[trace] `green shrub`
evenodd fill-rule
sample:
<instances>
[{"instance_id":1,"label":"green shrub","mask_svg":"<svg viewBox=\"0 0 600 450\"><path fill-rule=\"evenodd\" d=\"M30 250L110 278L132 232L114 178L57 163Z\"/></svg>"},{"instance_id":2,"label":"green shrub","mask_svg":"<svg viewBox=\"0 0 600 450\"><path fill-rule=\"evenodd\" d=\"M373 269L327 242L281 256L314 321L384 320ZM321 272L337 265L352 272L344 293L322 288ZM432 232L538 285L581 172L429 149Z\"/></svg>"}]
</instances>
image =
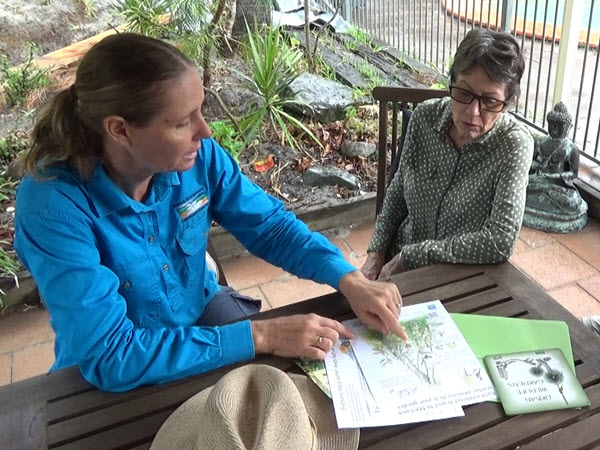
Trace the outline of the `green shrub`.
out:
<instances>
[{"instance_id":1,"label":"green shrub","mask_svg":"<svg viewBox=\"0 0 600 450\"><path fill-rule=\"evenodd\" d=\"M22 65L15 67L11 67L6 54L0 55L0 78L9 106L13 106L21 104L32 90L42 88L50 84L49 72L49 68L42 69L34 63L34 55L39 52L35 44L29 43L29 49L27 61Z\"/></svg>"},{"instance_id":2,"label":"green shrub","mask_svg":"<svg viewBox=\"0 0 600 450\"><path fill-rule=\"evenodd\" d=\"M84 11L85 16L90 19L91 19L95 18L97 14L95 0L78 0L81 5Z\"/></svg>"},{"instance_id":3,"label":"green shrub","mask_svg":"<svg viewBox=\"0 0 600 450\"><path fill-rule=\"evenodd\" d=\"M241 154L246 146L245 145L243 139L239 136L231 122L227 120L223 120L219 121L214 121L209 124L213 134L213 138L226 150L231 154L236 161L238 161Z\"/></svg>"},{"instance_id":4,"label":"green shrub","mask_svg":"<svg viewBox=\"0 0 600 450\"><path fill-rule=\"evenodd\" d=\"M4 176L5 175L0 175L0 204L13 198L14 198L15 193L18 182L10 179Z\"/></svg>"},{"instance_id":5,"label":"green shrub","mask_svg":"<svg viewBox=\"0 0 600 450\"><path fill-rule=\"evenodd\" d=\"M430 67L435 71L441 81L434 83L430 86L430 89L447 90L449 89L450 82L448 76L445 74L449 74L449 70L453 63L453 55L448 60L443 62L441 71L437 66L430 62Z\"/></svg>"},{"instance_id":6,"label":"green shrub","mask_svg":"<svg viewBox=\"0 0 600 450\"><path fill-rule=\"evenodd\" d=\"M0 241L0 274L5 275L14 276L16 281L16 275L19 271L21 267L16 257L9 253L3 249L3 244L6 245L7 243L3 241ZM2 300L2 295L5 294L0 288L0 312L4 308L4 304Z\"/></svg>"},{"instance_id":7,"label":"green shrub","mask_svg":"<svg viewBox=\"0 0 600 450\"><path fill-rule=\"evenodd\" d=\"M29 144L28 135L26 131L16 128L6 133L4 137L0 137L0 172L3 167L15 159L18 154L27 149Z\"/></svg>"},{"instance_id":8,"label":"green shrub","mask_svg":"<svg viewBox=\"0 0 600 450\"><path fill-rule=\"evenodd\" d=\"M319 54L315 59L316 67L316 73L321 76L325 78L329 79L333 81L338 81L337 78L335 67L332 67L325 62Z\"/></svg>"},{"instance_id":9,"label":"green shrub","mask_svg":"<svg viewBox=\"0 0 600 450\"><path fill-rule=\"evenodd\" d=\"M356 41L361 43L371 48L371 49L375 54L385 49L385 47L379 46L373 43L374 37L366 32L366 31L361 29L354 26L350 26L348 30L348 34L350 34ZM352 50L356 49L356 45L354 45Z\"/></svg>"},{"instance_id":10,"label":"green shrub","mask_svg":"<svg viewBox=\"0 0 600 450\"><path fill-rule=\"evenodd\" d=\"M367 33L367 32L359 28L354 26L350 26L348 29L348 33L358 41L368 46L371 46L373 39L373 37Z\"/></svg>"},{"instance_id":11,"label":"green shrub","mask_svg":"<svg viewBox=\"0 0 600 450\"><path fill-rule=\"evenodd\" d=\"M347 130L352 139L360 140L373 141L378 140L379 123L378 110L376 107L365 106L357 109L353 107L347 108L345 112L344 128ZM391 127L388 127L390 131L391 134Z\"/></svg>"},{"instance_id":12,"label":"green shrub","mask_svg":"<svg viewBox=\"0 0 600 450\"><path fill-rule=\"evenodd\" d=\"M18 156L29 148L29 134L24 128L24 121L36 110L30 110L23 115L10 129L5 132L4 136L0 137L0 203L10 200L14 197L15 190L17 182L7 178L4 174L9 164L17 158Z\"/></svg>"},{"instance_id":13,"label":"green shrub","mask_svg":"<svg viewBox=\"0 0 600 450\"><path fill-rule=\"evenodd\" d=\"M205 2L194 0L118 0L117 7L118 11L124 16L128 31L137 33L156 38L162 38L175 41L183 53L195 62L201 62L205 45L213 45L217 38L206 34L206 25L209 9Z\"/></svg>"},{"instance_id":14,"label":"green shrub","mask_svg":"<svg viewBox=\"0 0 600 450\"><path fill-rule=\"evenodd\" d=\"M356 117L358 116L358 112L356 108L354 107L349 107L345 110L345 114L346 120L357 118Z\"/></svg>"},{"instance_id":15,"label":"green shrub","mask_svg":"<svg viewBox=\"0 0 600 450\"><path fill-rule=\"evenodd\" d=\"M187 56L191 60L198 64L201 62L204 56L204 50L206 45L215 45L207 39L207 36L203 33L190 33L185 35L187 36L181 39L179 46L179 50Z\"/></svg>"}]
</instances>

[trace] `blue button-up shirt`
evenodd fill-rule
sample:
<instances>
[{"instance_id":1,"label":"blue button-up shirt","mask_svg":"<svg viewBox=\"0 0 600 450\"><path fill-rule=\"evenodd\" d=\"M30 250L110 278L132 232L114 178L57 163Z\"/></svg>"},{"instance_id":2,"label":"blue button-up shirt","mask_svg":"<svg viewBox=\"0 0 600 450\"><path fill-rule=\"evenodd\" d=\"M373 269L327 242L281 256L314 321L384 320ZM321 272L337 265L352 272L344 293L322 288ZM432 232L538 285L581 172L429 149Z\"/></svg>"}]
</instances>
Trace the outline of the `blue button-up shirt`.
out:
<instances>
[{"instance_id":1,"label":"blue button-up shirt","mask_svg":"<svg viewBox=\"0 0 600 450\"><path fill-rule=\"evenodd\" d=\"M337 287L342 276L356 269L345 261L339 251L320 234L312 232L277 200L267 195L242 174L234 160L212 139L204 139L193 169L182 173L163 173L155 176L146 202L138 202L124 194L98 165L90 179L83 181L67 168L53 169L51 179L37 180L27 176L21 183L17 195L15 248L24 264L33 275L51 317L51 324L56 334L55 348L56 360L51 370L77 364L86 380L105 390L127 390L143 384L166 382L255 357L249 320L219 327L195 327L206 305L219 289L214 273L206 269L205 255L209 230L213 219L227 229L252 253L303 278Z\"/></svg>"}]
</instances>

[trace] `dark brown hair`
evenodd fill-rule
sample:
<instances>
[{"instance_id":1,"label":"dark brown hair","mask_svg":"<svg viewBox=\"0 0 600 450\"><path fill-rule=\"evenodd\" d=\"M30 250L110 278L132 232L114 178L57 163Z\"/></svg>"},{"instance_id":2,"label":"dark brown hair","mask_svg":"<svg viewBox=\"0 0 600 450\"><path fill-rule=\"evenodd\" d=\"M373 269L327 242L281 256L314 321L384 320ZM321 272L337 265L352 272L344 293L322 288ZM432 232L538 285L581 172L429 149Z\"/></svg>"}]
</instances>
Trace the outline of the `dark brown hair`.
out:
<instances>
[{"instance_id":1,"label":"dark brown hair","mask_svg":"<svg viewBox=\"0 0 600 450\"><path fill-rule=\"evenodd\" d=\"M76 72L76 80L72 86L60 92L43 107L32 132L32 148L25 158L25 167L32 176L41 175L48 166L67 165L83 178L88 178L101 160L103 151L103 120L110 115L118 115L134 125L142 126L148 123L163 106L166 82L176 78L193 66L190 60L172 45L159 40L131 33L120 33L108 37L93 46L83 58Z\"/></svg>"},{"instance_id":2,"label":"dark brown hair","mask_svg":"<svg viewBox=\"0 0 600 450\"><path fill-rule=\"evenodd\" d=\"M480 67L484 70L489 78L495 82L502 83L505 87L507 101L520 94L520 83L525 67L525 62L517 41L513 36L507 33L475 28L468 32L457 49L450 72L451 85L455 83L458 76L462 74L466 74Z\"/></svg>"}]
</instances>

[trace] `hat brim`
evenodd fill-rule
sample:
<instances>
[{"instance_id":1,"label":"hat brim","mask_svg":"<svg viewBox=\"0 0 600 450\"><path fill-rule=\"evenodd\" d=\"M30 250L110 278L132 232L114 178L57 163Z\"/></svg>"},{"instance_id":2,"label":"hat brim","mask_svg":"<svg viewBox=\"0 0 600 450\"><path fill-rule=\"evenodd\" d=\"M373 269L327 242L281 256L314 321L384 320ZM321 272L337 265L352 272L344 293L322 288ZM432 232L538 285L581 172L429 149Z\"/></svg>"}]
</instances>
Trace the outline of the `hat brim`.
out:
<instances>
[{"instance_id":1,"label":"hat brim","mask_svg":"<svg viewBox=\"0 0 600 450\"><path fill-rule=\"evenodd\" d=\"M331 400L305 375L288 374L301 395L307 411L311 425L315 427L316 449L321 450L351 450L358 448L360 434L358 429L338 429ZM160 428L151 445L150 450L163 450L186 449L194 448L196 444L198 435L197 428L203 425L198 423L198 417L200 417L213 386L211 386L196 394L186 401L170 415Z\"/></svg>"},{"instance_id":2,"label":"hat brim","mask_svg":"<svg viewBox=\"0 0 600 450\"><path fill-rule=\"evenodd\" d=\"M303 400L311 422L316 427L317 449L322 450L353 450L358 448L360 434L359 429L339 429L336 421L332 402L306 375L288 374L296 386Z\"/></svg>"},{"instance_id":3,"label":"hat brim","mask_svg":"<svg viewBox=\"0 0 600 450\"><path fill-rule=\"evenodd\" d=\"M179 406L165 421L161 426L152 443L150 449L153 450L167 450L190 449L194 448L197 440L197 427L202 425L198 423L198 417L200 417L213 386L211 386L196 394Z\"/></svg>"}]
</instances>

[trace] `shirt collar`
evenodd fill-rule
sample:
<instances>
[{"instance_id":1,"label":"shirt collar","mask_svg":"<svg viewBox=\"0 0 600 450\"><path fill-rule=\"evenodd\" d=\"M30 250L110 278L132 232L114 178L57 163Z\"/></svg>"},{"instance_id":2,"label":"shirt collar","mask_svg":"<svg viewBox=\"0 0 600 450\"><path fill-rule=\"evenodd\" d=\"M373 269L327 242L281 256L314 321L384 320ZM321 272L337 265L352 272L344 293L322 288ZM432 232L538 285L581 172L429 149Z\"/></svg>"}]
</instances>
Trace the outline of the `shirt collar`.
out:
<instances>
[{"instance_id":1,"label":"shirt collar","mask_svg":"<svg viewBox=\"0 0 600 450\"><path fill-rule=\"evenodd\" d=\"M441 100L442 106L442 113L441 118L438 123L433 127L441 134L447 134L452 121L451 106L451 97L445 97Z\"/></svg>"},{"instance_id":2,"label":"shirt collar","mask_svg":"<svg viewBox=\"0 0 600 450\"><path fill-rule=\"evenodd\" d=\"M441 119L435 127L434 127L439 133L448 135L449 129L452 122L451 101L451 97L443 97L442 114ZM501 113L500 116L492 128L484 135L476 140L464 146L468 146L474 145L479 146L483 145L495 136L503 128L505 123L508 119L505 113Z\"/></svg>"},{"instance_id":3,"label":"shirt collar","mask_svg":"<svg viewBox=\"0 0 600 450\"><path fill-rule=\"evenodd\" d=\"M148 205L136 201L128 196L113 182L104 169L99 163L94 170L92 176L87 183L91 199L97 211L100 216L106 216L116 211L129 207L138 212L148 209ZM180 185L180 181L176 172L169 172L167 173L160 173L155 175L153 181L150 194L148 197L151 203L163 200L166 196L172 186Z\"/></svg>"}]
</instances>

